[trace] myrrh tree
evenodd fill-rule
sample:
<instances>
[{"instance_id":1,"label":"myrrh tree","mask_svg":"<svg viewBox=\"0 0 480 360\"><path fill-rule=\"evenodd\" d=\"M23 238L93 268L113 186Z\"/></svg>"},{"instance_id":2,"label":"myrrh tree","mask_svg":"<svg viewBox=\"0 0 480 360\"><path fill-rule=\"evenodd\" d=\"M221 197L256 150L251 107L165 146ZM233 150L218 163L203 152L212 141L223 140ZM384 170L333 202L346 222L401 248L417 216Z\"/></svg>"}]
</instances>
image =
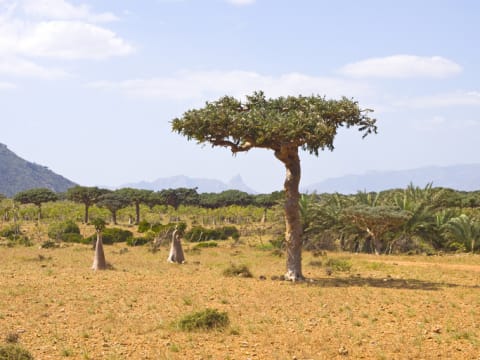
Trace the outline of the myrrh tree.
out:
<instances>
[{"instance_id":1,"label":"myrrh tree","mask_svg":"<svg viewBox=\"0 0 480 360\"><path fill-rule=\"evenodd\" d=\"M45 188L34 188L17 193L14 197L14 200L23 204L31 203L36 205L38 208L38 219L41 220L41 207L42 203L57 201L58 197L56 193L49 189Z\"/></svg>"},{"instance_id":2,"label":"myrrh tree","mask_svg":"<svg viewBox=\"0 0 480 360\"><path fill-rule=\"evenodd\" d=\"M360 109L357 102L344 97L339 100L331 100L321 96L292 96L269 99L260 91L246 97L246 103L229 96L225 96L214 102L207 102L203 108L188 110L183 116L172 121L172 130L200 143L209 143L213 146L229 147L233 154L247 151L253 148L263 148L273 150L276 158L282 162L286 169L286 178L284 183L285 197L284 207L285 211L286 227L287 272L284 278L294 281L304 279L301 264L302 240L302 227L299 210L299 184L301 174L299 148L317 156L320 150L334 150L333 142L339 127L350 127L357 126L364 136L377 131L376 120L368 116L372 109Z\"/></svg>"}]
</instances>

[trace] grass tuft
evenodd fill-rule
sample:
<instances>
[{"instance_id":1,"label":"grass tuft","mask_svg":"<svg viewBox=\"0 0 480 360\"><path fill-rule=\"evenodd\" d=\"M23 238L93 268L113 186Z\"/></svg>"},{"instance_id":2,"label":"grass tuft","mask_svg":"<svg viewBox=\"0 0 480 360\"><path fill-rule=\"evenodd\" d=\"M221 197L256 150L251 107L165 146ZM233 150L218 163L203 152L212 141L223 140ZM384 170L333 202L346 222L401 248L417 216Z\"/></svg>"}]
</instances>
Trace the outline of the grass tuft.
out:
<instances>
[{"instance_id":1,"label":"grass tuft","mask_svg":"<svg viewBox=\"0 0 480 360\"><path fill-rule=\"evenodd\" d=\"M0 345L0 359L5 360L32 360L34 359L30 352L18 345L14 344L8 344L6 345Z\"/></svg>"},{"instance_id":2,"label":"grass tuft","mask_svg":"<svg viewBox=\"0 0 480 360\"><path fill-rule=\"evenodd\" d=\"M240 277L251 278L254 276L253 275L246 265L241 265L231 264L228 268L223 271L223 275L229 277Z\"/></svg>"},{"instance_id":3,"label":"grass tuft","mask_svg":"<svg viewBox=\"0 0 480 360\"><path fill-rule=\"evenodd\" d=\"M229 324L229 318L227 312L220 312L215 309L206 309L206 310L186 315L182 319L178 321L177 325L179 329L186 331L203 330L208 330L221 329L227 327Z\"/></svg>"}]
</instances>

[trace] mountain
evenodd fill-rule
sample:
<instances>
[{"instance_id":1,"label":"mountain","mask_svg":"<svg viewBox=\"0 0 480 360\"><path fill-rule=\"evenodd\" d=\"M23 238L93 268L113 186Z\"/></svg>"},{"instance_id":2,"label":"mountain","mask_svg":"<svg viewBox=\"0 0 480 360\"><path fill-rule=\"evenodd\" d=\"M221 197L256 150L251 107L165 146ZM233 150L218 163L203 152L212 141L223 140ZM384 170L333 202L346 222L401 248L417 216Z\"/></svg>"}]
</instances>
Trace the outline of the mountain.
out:
<instances>
[{"instance_id":1,"label":"mountain","mask_svg":"<svg viewBox=\"0 0 480 360\"><path fill-rule=\"evenodd\" d=\"M432 182L434 187L445 187L458 190L469 191L480 190L480 164L466 164L441 167L437 166L425 167L408 170L394 171L372 171L359 175L349 175L328 179L305 187L301 190L306 192L329 193L337 192L345 194L350 194L365 190L368 191L378 191L396 188L405 188L408 184L412 183L416 186L422 187L431 182Z\"/></svg>"},{"instance_id":2,"label":"mountain","mask_svg":"<svg viewBox=\"0 0 480 360\"><path fill-rule=\"evenodd\" d=\"M0 193L10 197L14 196L18 192L34 188L47 188L56 192L63 192L76 184L69 180L53 172L46 167L24 160L8 149L6 145L0 143Z\"/></svg>"},{"instance_id":3,"label":"mountain","mask_svg":"<svg viewBox=\"0 0 480 360\"><path fill-rule=\"evenodd\" d=\"M185 188L197 188L198 193L216 193L228 190L238 190L250 193L257 193L246 185L245 185L240 175L233 177L227 184L219 180L200 178L192 178L182 175L175 176L164 178L160 178L150 182L143 181L121 185L120 188L128 187L158 191L164 189L171 189L184 187Z\"/></svg>"}]
</instances>

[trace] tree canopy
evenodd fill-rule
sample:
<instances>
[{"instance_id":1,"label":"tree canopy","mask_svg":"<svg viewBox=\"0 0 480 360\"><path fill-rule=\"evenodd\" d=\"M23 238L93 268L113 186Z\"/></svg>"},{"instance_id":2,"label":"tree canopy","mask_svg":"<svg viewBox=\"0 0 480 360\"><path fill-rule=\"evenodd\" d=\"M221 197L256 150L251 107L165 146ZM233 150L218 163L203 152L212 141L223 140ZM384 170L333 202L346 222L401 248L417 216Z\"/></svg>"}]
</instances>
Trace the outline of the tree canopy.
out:
<instances>
[{"instance_id":1,"label":"tree canopy","mask_svg":"<svg viewBox=\"0 0 480 360\"><path fill-rule=\"evenodd\" d=\"M356 102L345 97L339 100L330 100L320 96L292 96L269 99L260 91L248 96L246 103L229 96L225 96L214 102L207 102L204 108L190 110L184 113L183 117L172 120L172 129L190 139L194 139L201 143L210 143L214 146L220 146L229 147L233 153L249 150L254 147L278 150L285 145L299 147L318 156L319 150L334 149L334 139L339 127L345 127L358 126L364 136L377 131L375 124L376 120L369 117L370 109L360 109Z\"/></svg>"}]
</instances>

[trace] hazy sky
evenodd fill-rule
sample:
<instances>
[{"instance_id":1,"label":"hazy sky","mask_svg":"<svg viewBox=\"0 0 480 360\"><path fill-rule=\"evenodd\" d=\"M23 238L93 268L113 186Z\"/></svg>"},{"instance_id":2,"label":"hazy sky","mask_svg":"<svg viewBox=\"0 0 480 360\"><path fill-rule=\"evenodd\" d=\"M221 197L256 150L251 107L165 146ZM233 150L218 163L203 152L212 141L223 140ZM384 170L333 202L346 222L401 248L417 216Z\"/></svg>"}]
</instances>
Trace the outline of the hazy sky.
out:
<instances>
[{"instance_id":1,"label":"hazy sky","mask_svg":"<svg viewBox=\"0 0 480 360\"><path fill-rule=\"evenodd\" d=\"M374 109L379 129L378 135L361 140L361 134L354 130L340 131L334 152L322 152L319 157L302 154L302 185L308 185L329 177L373 170L409 169L422 166L478 163L480 123L480 2L473 0L372 1L352 0L98 0L0 0L0 141L23 158L43 165L82 185L116 185L177 175L220 179L226 181L239 173L249 186L263 193L283 188L284 167L268 150L255 150L233 157L227 149L202 147L170 131L170 121L185 111L226 94L242 97L256 90L264 90L268 97L317 94L337 98L343 95L357 99L362 107Z\"/></svg>"}]
</instances>

